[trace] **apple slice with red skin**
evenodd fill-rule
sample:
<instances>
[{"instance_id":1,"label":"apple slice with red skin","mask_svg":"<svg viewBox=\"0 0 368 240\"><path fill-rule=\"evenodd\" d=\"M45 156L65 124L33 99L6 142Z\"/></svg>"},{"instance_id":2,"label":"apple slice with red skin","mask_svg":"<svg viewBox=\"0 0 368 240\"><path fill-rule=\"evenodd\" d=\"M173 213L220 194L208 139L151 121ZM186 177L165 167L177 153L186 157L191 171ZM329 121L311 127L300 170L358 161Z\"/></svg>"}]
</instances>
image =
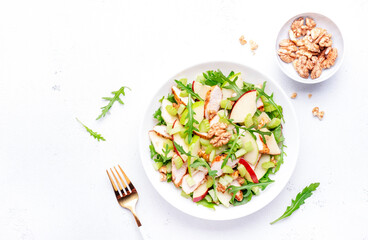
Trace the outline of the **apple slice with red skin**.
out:
<instances>
[{"instance_id":1,"label":"apple slice with red skin","mask_svg":"<svg viewBox=\"0 0 368 240\"><path fill-rule=\"evenodd\" d=\"M193 193L193 202L197 202L201 200L207 195L208 191L207 185L207 181L206 181L200 185Z\"/></svg>"},{"instance_id":2,"label":"apple slice with red skin","mask_svg":"<svg viewBox=\"0 0 368 240\"><path fill-rule=\"evenodd\" d=\"M240 97L235 103L232 108L230 115L230 119L233 119L234 123L240 123L244 122L245 119L248 114L252 114L250 115L253 116L257 109L256 100L257 94L256 90L251 90L240 96Z\"/></svg>"},{"instance_id":3,"label":"apple slice with red skin","mask_svg":"<svg viewBox=\"0 0 368 240\"><path fill-rule=\"evenodd\" d=\"M257 177L254 171L251 167L245 160L244 158L240 158L239 163L240 164L241 164L245 167L247 171L250 175L251 179L252 179L253 183L257 183L259 182Z\"/></svg>"}]
</instances>

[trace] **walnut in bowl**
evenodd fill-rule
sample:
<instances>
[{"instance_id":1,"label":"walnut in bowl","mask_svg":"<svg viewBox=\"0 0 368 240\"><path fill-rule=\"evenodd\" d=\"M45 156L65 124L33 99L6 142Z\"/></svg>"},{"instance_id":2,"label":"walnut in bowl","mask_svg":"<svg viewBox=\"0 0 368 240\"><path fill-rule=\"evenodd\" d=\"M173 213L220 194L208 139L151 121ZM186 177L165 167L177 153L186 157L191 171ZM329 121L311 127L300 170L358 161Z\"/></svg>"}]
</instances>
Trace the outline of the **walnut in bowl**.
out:
<instances>
[{"instance_id":1,"label":"walnut in bowl","mask_svg":"<svg viewBox=\"0 0 368 240\"><path fill-rule=\"evenodd\" d=\"M337 26L328 18L320 14L314 13L304 13L293 17L286 22L279 32L276 42L276 54L279 65L283 72L295 81L310 84L321 82L328 79L336 72L342 63L344 50L342 35Z\"/></svg>"}]
</instances>

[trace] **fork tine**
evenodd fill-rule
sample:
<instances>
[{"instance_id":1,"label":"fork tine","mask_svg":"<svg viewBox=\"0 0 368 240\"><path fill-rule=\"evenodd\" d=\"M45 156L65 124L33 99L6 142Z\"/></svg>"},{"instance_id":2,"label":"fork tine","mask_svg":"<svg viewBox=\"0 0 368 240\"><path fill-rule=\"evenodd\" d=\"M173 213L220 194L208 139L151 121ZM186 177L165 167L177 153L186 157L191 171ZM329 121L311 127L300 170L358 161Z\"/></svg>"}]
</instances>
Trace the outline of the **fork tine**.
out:
<instances>
[{"instance_id":1,"label":"fork tine","mask_svg":"<svg viewBox=\"0 0 368 240\"><path fill-rule=\"evenodd\" d=\"M120 184L112 169L110 167L110 170L112 173L115 180L119 187L119 189L124 196L124 194L123 189Z\"/></svg>"},{"instance_id":2,"label":"fork tine","mask_svg":"<svg viewBox=\"0 0 368 240\"><path fill-rule=\"evenodd\" d=\"M124 177L131 190L131 192L136 192L136 190L134 186L123 170L119 164L118 166L119 168L123 174Z\"/></svg>"},{"instance_id":3,"label":"fork tine","mask_svg":"<svg viewBox=\"0 0 368 240\"><path fill-rule=\"evenodd\" d=\"M115 166L114 168L123 185L125 189L125 190L127 193L130 192L129 189L128 189L126 184L125 183L125 182L117 170Z\"/></svg>"},{"instance_id":4,"label":"fork tine","mask_svg":"<svg viewBox=\"0 0 368 240\"><path fill-rule=\"evenodd\" d=\"M117 193L118 190L116 186L109 173L108 170L106 170L107 174L112 185L115 192L116 191Z\"/></svg>"}]
</instances>

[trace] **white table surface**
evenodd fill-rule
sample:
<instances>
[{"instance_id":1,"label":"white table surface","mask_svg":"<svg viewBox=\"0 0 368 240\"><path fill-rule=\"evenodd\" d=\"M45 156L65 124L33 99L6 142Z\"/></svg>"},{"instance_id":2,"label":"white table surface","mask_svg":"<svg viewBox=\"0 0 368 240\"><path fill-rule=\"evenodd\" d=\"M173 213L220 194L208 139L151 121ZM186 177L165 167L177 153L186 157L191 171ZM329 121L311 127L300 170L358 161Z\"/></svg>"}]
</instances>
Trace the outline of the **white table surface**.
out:
<instances>
[{"instance_id":1,"label":"white table surface","mask_svg":"<svg viewBox=\"0 0 368 240\"><path fill-rule=\"evenodd\" d=\"M140 1L84 0L36 1L1 1L0 6L0 173L0 239L140 239L139 232L131 214L117 205L104 169L120 163L133 181L140 194L137 212L153 239L342 239L368 239L368 176L367 141L368 131L367 62L368 56L366 31L368 7L368 1L309 1L296 3L292 1L208 1ZM298 92L298 97L293 101L301 129L301 145L299 161L294 173L287 186L274 201L261 210L249 216L234 221L214 222L194 218L173 208L154 190L143 172L138 152L138 127L148 98L170 77L179 71L194 64L214 60L229 60L252 66L271 76L283 87L287 94ZM274 42L279 29L287 19L299 13L310 11L319 12L332 18L342 30L345 42L345 57L343 65L334 77L321 84L308 86L291 81L279 70L274 53ZM289 218L272 226L268 223L280 216L295 195L311 182L321 182L320 187L306 203ZM95 121L105 103L101 98L124 85L132 87L124 99L126 106L115 105L104 119ZM97 142L76 122L76 117L106 138L107 142ZM254 56L247 46L241 46L238 39L242 35L260 44ZM311 111L316 105L326 112L323 122L313 117ZM310 93L314 94L311 99L306 96Z\"/></svg>"}]
</instances>

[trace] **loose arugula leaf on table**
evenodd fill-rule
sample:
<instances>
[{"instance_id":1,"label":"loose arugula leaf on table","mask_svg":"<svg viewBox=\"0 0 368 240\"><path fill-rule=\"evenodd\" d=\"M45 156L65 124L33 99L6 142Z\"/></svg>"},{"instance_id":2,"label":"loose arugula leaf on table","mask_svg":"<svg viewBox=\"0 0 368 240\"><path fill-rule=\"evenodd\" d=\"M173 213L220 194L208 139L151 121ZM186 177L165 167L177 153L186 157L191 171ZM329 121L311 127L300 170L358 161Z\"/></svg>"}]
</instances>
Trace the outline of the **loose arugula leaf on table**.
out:
<instances>
[{"instance_id":1,"label":"loose arugula leaf on table","mask_svg":"<svg viewBox=\"0 0 368 240\"><path fill-rule=\"evenodd\" d=\"M159 107L155 112L153 115L154 118L158 120L157 126L158 125L164 125L166 124L162 116L161 107Z\"/></svg>"},{"instance_id":2,"label":"loose arugula leaf on table","mask_svg":"<svg viewBox=\"0 0 368 240\"><path fill-rule=\"evenodd\" d=\"M105 106L100 109L102 109L102 113L98 116L96 120L98 120L103 117L105 117L105 116L110 109L116 101L123 105L125 103L120 99L120 95L126 96L125 95L125 89L127 89L131 90L129 87L123 86L118 91L114 91L111 93L115 96L111 97L103 97L102 99L109 101L109 103Z\"/></svg>"},{"instance_id":3,"label":"loose arugula leaf on table","mask_svg":"<svg viewBox=\"0 0 368 240\"><path fill-rule=\"evenodd\" d=\"M182 81L175 80L175 81L177 84L179 89L183 91L185 91L196 99L201 100L199 101L204 101L199 95L192 90L192 85L193 84L189 83L186 85L181 82Z\"/></svg>"},{"instance_id":4,"label":"loose arugula leaf on table","mask_svg":"<svg viewBox=\"0 0 368 240\"><path fill-rule=\"evenodd\" d=\"M96 140L101 141L99 140L103 141L107 141L103 138L105 137L100 136L102 135L100 134L96 132L95 132L82 123L77 117L76 119L87 131L88 132L89 132L91 136L93 136Z\"/></svg>"},{"instance_id":5,"label":"loose arugula leaf on table","mask_svg":"<svg viewBox=\"0 0 368 240\"><path fill-rule=\"evenodd\" d=\"M187 107L188 113L185 118L188 119L187 123L185 125L186 130L185 131L188 135L188 143L190 144L192 139L193 133L193 131L199 131L195 126L194 128L194 124L199 124L198 122L194 117L195 113L193 110L192 106L192 102L191 93L189 93L188 98L188 102Z\"/></svg>"},{"instance_id":6,"label":"loose arugula leaf on table","mask_svg":"<svg viewBox=\"0 0 368 240\"><path fill-rule=\"evenodd\" d=\"M274 116L281 118L285 123L284 117L282 111L282 107L278 105L274 102L273 96L273 92L271 95L266 94L264 90L267 82L265 81L262 86L262 88L256 88L257 94L258 92L258 97L261 97L264 104L265 111L273 113ZM276 115L274 114L277 113Z\"/></svg>"},{"instance_id":7,"label":"loose arugula leaf on table","mask_svg":"<svg viewBox=\"0 0 368 240\"><path fill-rule=\"evenodd\" d=\"M318 183L313 183L308 186L304 188L302 192L298 193L295 199L296 200L292 200L291 205L287 207L287 208L284 214L280 217L274 221L269 224L273 224L279 221L280 220L285 218L291 215L295 210L299 209L299 207L305 203L304 201L311 196L312 196L312 192L315 191L320 184L320 183L316 182Z\"/></svg>"}]
</instances>

